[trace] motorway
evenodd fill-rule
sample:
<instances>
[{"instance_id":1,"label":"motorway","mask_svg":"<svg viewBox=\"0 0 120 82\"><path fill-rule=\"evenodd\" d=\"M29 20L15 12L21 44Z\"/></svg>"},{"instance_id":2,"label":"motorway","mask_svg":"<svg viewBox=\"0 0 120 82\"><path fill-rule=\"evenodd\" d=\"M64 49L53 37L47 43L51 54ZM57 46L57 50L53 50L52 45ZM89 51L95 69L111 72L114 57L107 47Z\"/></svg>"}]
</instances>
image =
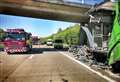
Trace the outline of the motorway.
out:
<instances>
[{"instance_id":1,"label":"motorway","mask_svg":"<svg viewBox=\"0 0 120 82\"><path fill-rule=\"evenodd\" d=\"M67 51L63 51L63 50L60 51L50 47L44 46L35 46L32 52L28 54L14 54L8 55L4 52L0 52L0 82L108 82L108 81L94 73L89 70L81 65L72 60L60 53L58 52L67 53Z\"/></svg>"}]
</instances>

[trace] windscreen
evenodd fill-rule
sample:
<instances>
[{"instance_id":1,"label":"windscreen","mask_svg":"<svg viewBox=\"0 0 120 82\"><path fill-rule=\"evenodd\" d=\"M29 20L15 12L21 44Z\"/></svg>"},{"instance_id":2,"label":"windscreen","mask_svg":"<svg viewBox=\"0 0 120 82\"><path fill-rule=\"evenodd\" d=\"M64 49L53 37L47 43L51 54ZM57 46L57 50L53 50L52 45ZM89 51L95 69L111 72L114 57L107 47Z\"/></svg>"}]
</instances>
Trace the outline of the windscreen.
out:
<instances>
[{"instance_id":1,"label":"windscreen","mask_svg":"<svg viewBox=\"0 0 120 82\"><path fill-rule=\"evenodd\" d=\"M55 43L63 43L63 41L61 40L55 40Z\"/></svg>"},{"instance_id":2,"label":"windscreen","mask_svg":"<svg viewBox=\"0 0 120 82\"><path fill-rule=\"evenodd\" d=\"M25 33L7 33L7 38L6 39L19 40L25 40Z\"/></svg>"}]
</instances>

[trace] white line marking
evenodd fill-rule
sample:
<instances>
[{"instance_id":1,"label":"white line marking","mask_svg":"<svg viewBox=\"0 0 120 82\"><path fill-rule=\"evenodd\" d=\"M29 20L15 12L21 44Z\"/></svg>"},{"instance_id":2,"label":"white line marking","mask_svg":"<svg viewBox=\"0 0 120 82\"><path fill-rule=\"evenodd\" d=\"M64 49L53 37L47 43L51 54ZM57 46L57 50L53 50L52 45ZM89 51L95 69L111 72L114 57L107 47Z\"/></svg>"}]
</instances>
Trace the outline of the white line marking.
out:
<instances>
[{"instance_id":1,"label":"white line marking","mask_svg":"<svg viewBox=\"0 0 120 82\"><path fill-rule=\"evenodd\" d=\"M120 76L111 72L112 71L105 70L109 75L116 78L120 78Z\"/></svg>"},{"instance_id":2,"label":"white line marking","mask_svg":"<svg viewBox=\"0 0 120 82\"><path fill-rule=\"evenodd\" d=\"M31 55L28 59L32 59L34 56L35 55Z\"/></svg>"},{"instance_id":3,"label":"white line marking","mask_svg":"<svg viewBox=\"0 0 120 82\"><path fill-rule=\"evenodd\" d=\"M116 82L116 81L104 75L99 72L94 70L88 66L81 62L77 60L66 54L62 52L58 51L60 53L72 60L79 64L83 66L92 72L96 74L105 79L109 82Z\"/></svg>"}]
</instances>

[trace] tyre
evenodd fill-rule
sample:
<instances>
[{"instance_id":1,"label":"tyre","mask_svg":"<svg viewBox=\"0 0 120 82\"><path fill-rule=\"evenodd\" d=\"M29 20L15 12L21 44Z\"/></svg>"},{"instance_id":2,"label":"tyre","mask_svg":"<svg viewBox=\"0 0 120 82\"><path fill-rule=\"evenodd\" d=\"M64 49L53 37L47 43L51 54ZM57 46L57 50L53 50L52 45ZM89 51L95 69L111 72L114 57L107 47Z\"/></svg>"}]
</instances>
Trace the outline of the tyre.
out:
<instances>
[{"instance_id":1,"label":"tyre","mask_svg":"<svg viewBox=\"0 0 120 82\"><path fill-rule=\"evenodd\" d=\"M112 64L112 71L115 72L119 72L120 74L120 61L115 62L117 63Z\"/></svg>"},{"instance_id":2,"label":"tyre","mask_svg":"<svg viewBox=\"0 0 120 82\"><path fill-rule=\"evenodd\" d=\"M11 52L7 52L8 55L13 53L11 53Z\"/></svg>"}]
</instances>

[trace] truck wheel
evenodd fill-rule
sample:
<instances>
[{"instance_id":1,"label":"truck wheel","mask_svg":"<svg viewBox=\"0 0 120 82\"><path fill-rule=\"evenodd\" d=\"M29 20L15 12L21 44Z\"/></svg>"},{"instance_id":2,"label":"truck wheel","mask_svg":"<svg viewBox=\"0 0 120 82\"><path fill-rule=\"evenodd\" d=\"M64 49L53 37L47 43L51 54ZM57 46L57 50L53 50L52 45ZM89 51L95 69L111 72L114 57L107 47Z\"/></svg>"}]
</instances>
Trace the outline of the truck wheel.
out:
<instances>
[{"instance_id":1,"label":"truck wheel","mask_svg":"<svg viewBox=\"0 0 120 82\"><path fill-rule=\"evenodd\" d=\"M112 64L112 68L113 72L119 72L120 74L120 61L115 62L117 63Z\"/></svg>"},{"instance_id":2,"label":"truck wheel","mask_svg":"<svg viewBox=\"0 0 120 82\"><path fill-rule=\"evenodd\" d=\"M56 49L55 45L54 48Z\"/></svg>"},{"instance_id":3,"label":"truck wheel","mask_svg":"<svg viewBox=\"0 0 120 82\"><path fill-rule=\"evenodd\" d=\"M9 52L7 52L7 54L12 54Z\"/></svg>"}]
</instances>

